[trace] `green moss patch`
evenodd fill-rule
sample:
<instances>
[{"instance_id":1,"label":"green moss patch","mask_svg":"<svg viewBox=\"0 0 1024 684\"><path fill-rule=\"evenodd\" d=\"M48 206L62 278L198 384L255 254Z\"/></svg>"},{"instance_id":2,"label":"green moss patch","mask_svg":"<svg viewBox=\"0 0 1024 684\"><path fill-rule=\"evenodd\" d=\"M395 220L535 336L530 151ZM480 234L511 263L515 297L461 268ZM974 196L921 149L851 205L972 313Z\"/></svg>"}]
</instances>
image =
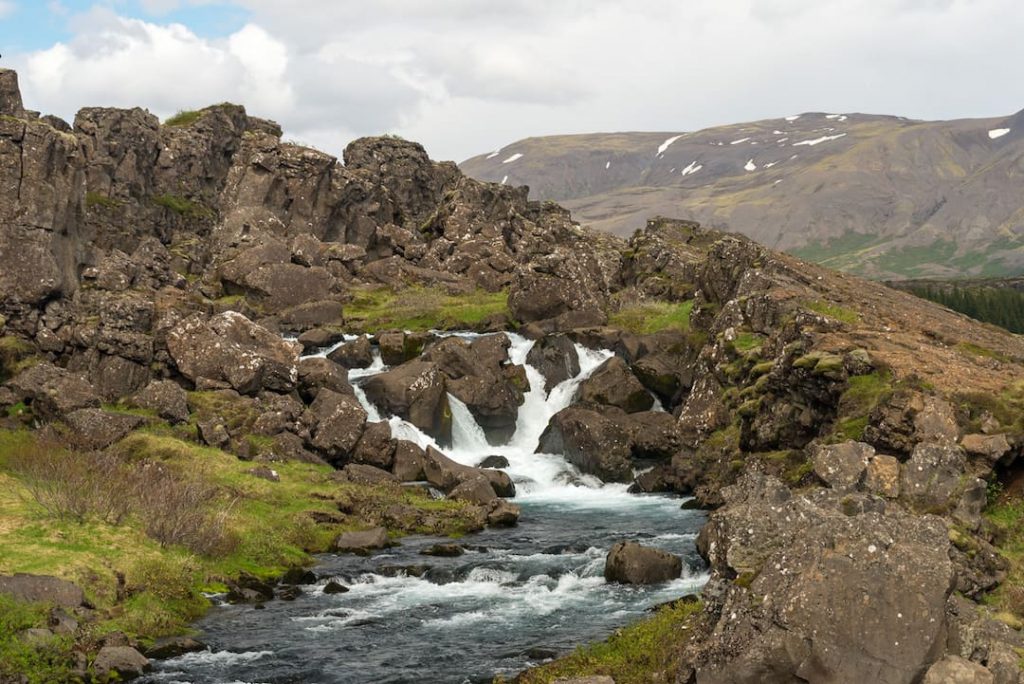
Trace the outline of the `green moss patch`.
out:
<instances>
[{"instance_id":1,"label":"green moss patch","mask_svg":"<svg viewBox=\"0 0 1024 684\"><path fill-rule=\"evenodd\" d=\"M180 110L164 121L164 126L181 127L189 126L194 123L204 115L204 111L194 110Z\"/></svg>"},{"instance_id":2,"label":"green moss patch","mask_svg":"<svg viewBox=\"0 0 1024 684\"><path fill-rule=\"evenodd\" d=\"M214 214L213 210L199 202L194 201L182 196L167 193L156 196L152 199L153 203L157 205L184 217L194 219L205 219L212 218Z\"/></svg>"},{"instance_id":3,"label":"green moss patch","mask_svg":"<svg viewBox=\"0 0 1024 684\"><path fill-rule=\"evenodd\" d=\"M439 289L424 287L411 287L398 290L381 287L353 289L351 300L344 305L345 318L351 329L369 333L391 329L414 331L461 329L476 329L493 317L508 316L508 293L504 291L493 293L480 290L463 294L450 294Z\"/></svg>"},{"instance_id":4,"label":"green moss patch","mask_svg":"<svg viewBox=\"0 0 1024 684\"><path fill-rule=\"evenodd\" d=\"M817 300L803 303L806 309L834 319L847 324L857 324L860 320L860 314L852 309L828 302Z\"/></svg>"},{"instance_id":5,"label":"green moss patch","mask_svg":"<svg viewBox=\"0 0 1024 684\"><path fill-rule=\"evenodd\" d=\"M689 623L702 609L701 602L681 600L660 609L651 617L617 631L606 641L580 648L570 655L522 674L517 681L521 684L544 684L563 678L603 675L611 676L617 684L646 684L652 681L663 681L656 676L671 676L680 664L683 648L690 635Z\"/></svg>"},{"instance_id":6,"label":"green moss patch","mask_svg":"<svg viewBox=\"0 0 1024 684\"><path fill-rule=\"evenodd\" d=\"M640 303L625 305L609 316L609 325L638 334L648 334L672 329L687 331L690 326L690 316L693 306L693 300L683 302L648 301Z\"/></svg>"}]
</instances>

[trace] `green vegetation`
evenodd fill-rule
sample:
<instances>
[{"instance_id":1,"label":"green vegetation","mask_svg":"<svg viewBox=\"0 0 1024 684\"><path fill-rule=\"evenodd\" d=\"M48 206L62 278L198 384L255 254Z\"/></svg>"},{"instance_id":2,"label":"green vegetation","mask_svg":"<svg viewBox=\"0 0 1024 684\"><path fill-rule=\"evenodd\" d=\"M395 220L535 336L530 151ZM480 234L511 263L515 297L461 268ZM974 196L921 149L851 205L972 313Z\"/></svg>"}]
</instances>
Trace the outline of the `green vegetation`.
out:
<instances>
[{"instance_id":1,"label":"green vegetation","mask_svg":"<svg viewBox=\"0 0 1024 684\"><path fill-rule=\"evenodd\" d=\"M153 198L153 203L186 218L195 219L213 218L214 213L211 209L200 203L181 196L166 193Z\"/></svg>"},{"instance_id":2,"label":"green vegetation","mask_svg":"<svg viewBox=\"0 0 1024 684\"><path fill-rule=\"evenodd\" d=\"M29 367L37 360L32 345L14 336L2 336L0 340L0 382L5 381Z\"/></svg>"},{"instance_id":3,"label":"green vegetation","mask_svg":"<svg viewBox=\"0 0 1024 684\"><path fill-rule=\"evenodd\" d=\"M1001 618L1005 615L1012 616L1018 624L1024 617L1024 499L1004 493L997 498L994 504L987 508L984 515L996 530L996 545L999 551L1011 563L1006 580L992 593L987 596L984 602L994 609L996 618ZM969 534L961 536L969 539ZM1002 619L1008 623L1012 620Z\"/></svg>"},{"instance_id":4,"label":"green vegetation","mask_svg":"<svg viewBox=\"0 0 1024 684\"><path fill-rule=\"evenodd\" d=\"M683 302L646 301L623 306L609 317L609 325L639 334L648 334L665 330L674 329L686 331L690 326L690 316L694 302L690 300Z\"/></svg>"},{"instance_id":5,"label":"green vegetation","mask_svg":"<svg viewBox=\"0 0 1024 684\"><path fill-rule=\"evenodd\" d=\"M1008 286L1000 287L997 282L990 282L955 284L916 282L900 287L918 296L940 304L978 320L1000 326L1015 333L1024 333L1024 291Z\"/></svg>"},{"instance_id":6,"label":"green vegetation","mask_svg":"<svg viewBox=\"0 0 1024 684\"><path fill-rule=\"evenodd\" d=\"M136 432L101 455L64 451L27 431L0 430L0 573L22 572L55 575L78 583L97 607L98 620L89 629L90 639L117 630L144 640L182 631L210 605L200 592L223 587L225 582L246 572L264 579L312 562L311 554L326 551L338 532L386 523L393 533L464 534L476 525L467 503L433 499L420 491L393 485L368 486L336 481L331 467L297 462L274 463L281 481L273 482L251 475L252 464L222 451L151 431ZM45 650L34 656L19 655L9 662L29 664L35 682L69 681L46 675ZM12 619L0 605L0 663L13 648L3 621ZM19 612L19 625L41 626L38 614ZM125 476L130 473L156 473L146 479ZM359 513L339 518L339 507ZM119 496L110 496L110 487L117 487ZM118 575L125 579L119 590Z\"/></svg>"},{"instance_id":7,"label":"green vegetation","mask_svg":"<svg viewBox=\"0 0 1024 684\"><path fill-rule=\"evenodd\" d=\"M399 329L411 331L424 331L432 329L476 329L493 317L504 316L508 319L507 291L492 293L480 290L464 294L453 295L438 289L415 286L396 291L385 287L353 289L352 300L344 305L345 318L353 329L365 332L373 332L390 329Z\"/></svg>"},{"instance_id":8,"label":"green vegetation","mask_svg":"<svg viewBox=\"0 0 1024 684\"><path fill-rule=\"evenodd\" d=\"M818 300L806 302L803 304L809 310L834 319L847 324L855 324L859 322L860 318L859 313L851 309L835 304Z\"/></svg>"},{"instance_id":9,"label":"green vegetation","mask_svg":"<svg viewBox=\"0 0 1024 684\"><path fill-rule=\"evenodd\" d=\"M990 358L1002 361L1006 361L1010 359L1005 355L977 344L969 342L960 342L955 346L958 351L968 356Z\"/></svg>"},{"instance_id":10,"label":"green vegetation","mask_svg":"<svg viewBox=\"0 0 1024 684\"><path fill-rule=\"evenodd\" d=\"M847 387L839 401L838 418L832 438L833 441L860 440L868 423L869 416L876 406L891 395L894 389L892 373L887 369L878 369L869 374L851 377Z\"/></svg>"},{"instance_id":11,"label":"green vegetation","mask_svg":"<svg viewBox=\"0 0 1024 684\"><path fill-rule=\"evenodd\" d=\"M87 208L92 208L99 207L108 209L112 209L121 206L121 202L106 195L98 192L88 191L85 196L85 204Z\"/></svg>"},{"instance_id":12,"label":"green vegetation","mask_svg":"<svg viewBox=\"0 0 1024 684\"><path fill-rule=\"evenodd\" d=\"M848 232L843 235L823 243L814 243L789 251L794 255L802 259L841 269L855 262L857 254L879 242L878 236Z\"/></svg>"},{"instance_id":13,"label":"green vegetation","mask_svg":"<svg viewBox=\"0 0 1024 684\"><path fill-rule=\"evenodd\" d=\"M644 684L662 679L655 679L657 672L671 674L680 663L683 647L689 637L688 624L702 609L702 604L697 601L683 599L661 609L653 616L617 631L606 641L578 648L574 653L553 662L523 673L517 680L520 684L545 684L560 678L606 675L611 676L617 684Z\"/></svg>"},{"instance_id":14,"label":"green vegetation","mask_svg":"<svg viewBox=\"0 0 1024 684\"><path fill-rule=\"evenodd\" d=\"M191 125L203 116L204 112L196 110L180 110L163 122L165 126L171 126L182 127Z\"/></svg>"},{"instance_id":15,"label":"green vegetation","mask_svg":"<svg viewBox=\"0 0 1024 684\"><path fill-rule=\"evenodd\" d=\"M742 353L749 352L760 347L765 340L764 336L756 333L746 332L740 332L732 343L735 350Z\"/></svg>"},{"instance_id":16,"label":"green vegetation","mask_svg":"<svg viewBox=\"0 0 1024 684\"><path fill-rule=\"evenodd\" d=\"M30 684L73 681L67 662L70 644L66 638L57 637L47 643L37 644L28 643L21 637L20 632L47 623L47 606L34 604L20 604L0 594L0 680L18 681L17 677L20 673L31 672Z\"/></svg>"}]
</instances>

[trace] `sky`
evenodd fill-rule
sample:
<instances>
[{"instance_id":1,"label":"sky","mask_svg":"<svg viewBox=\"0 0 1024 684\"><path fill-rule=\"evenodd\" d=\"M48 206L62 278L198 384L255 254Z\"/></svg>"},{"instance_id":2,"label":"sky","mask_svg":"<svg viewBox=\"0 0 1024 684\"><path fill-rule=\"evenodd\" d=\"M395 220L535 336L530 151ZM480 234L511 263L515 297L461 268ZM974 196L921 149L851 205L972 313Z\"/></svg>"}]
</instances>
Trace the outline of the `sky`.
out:
<instances>
[{"instance_id":1,"label":"sky","mask_svg":"<svg viewBox=\"0 0 1024 684\"><path fill-rule=\"evenodd\" d=\"M18 70L26 107L71 120L83 106L143 106L161 117L223 101L242 103L252 115L278 120L288 139L338 154L356 136L390 133L421 142L434 159L463 160L528 136L626 130L677 132L810 111L883 113L926 119L1003 116L1024 109L1024 1L1001 0L0 0L0 65Z\"/></svg>"}]
</instances>

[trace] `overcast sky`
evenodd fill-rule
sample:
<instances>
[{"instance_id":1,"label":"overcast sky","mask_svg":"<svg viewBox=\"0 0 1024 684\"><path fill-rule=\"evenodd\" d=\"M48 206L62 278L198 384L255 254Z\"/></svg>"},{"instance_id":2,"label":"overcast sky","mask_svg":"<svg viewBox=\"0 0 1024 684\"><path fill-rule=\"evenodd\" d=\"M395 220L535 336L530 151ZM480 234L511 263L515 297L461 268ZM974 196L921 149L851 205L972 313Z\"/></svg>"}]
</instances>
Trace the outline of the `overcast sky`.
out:
<instances>
[{"instance_id":1,"label":"overcast sky","mask_svg":"<svg viewBox=\"0 0 1024 684\"><path fill-rule=\"evenodd\" d=\"M1024 1L1015 0L235 0L0 0L0 65L18 69L27 106L70 119L81 106L143 106L161 116L222 101L242 102L252 114L279 120L289 138L338 154L352 137L390 132L421 141L434 158L461 160L527 136L560 133L631 130L680 131L809 111L889 113L929 119L1005 115L1024 108Z\"/></svg>"}]
</instances>

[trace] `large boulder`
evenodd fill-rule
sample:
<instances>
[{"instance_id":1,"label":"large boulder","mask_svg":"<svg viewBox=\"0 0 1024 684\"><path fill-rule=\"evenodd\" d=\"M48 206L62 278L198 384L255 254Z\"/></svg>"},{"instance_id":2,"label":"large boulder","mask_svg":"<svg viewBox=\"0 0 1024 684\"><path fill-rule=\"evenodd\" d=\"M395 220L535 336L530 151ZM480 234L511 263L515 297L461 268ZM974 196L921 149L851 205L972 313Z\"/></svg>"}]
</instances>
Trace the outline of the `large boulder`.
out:
<instances>
[{"instance_id":1,"label":"large boulder","mask_svg":"<svg viewBox=\"0 0 1024 684\"><path fill-rule=\"evenodd\" d=\"M360 336L354 340L343 343L328 354L327 358L347 369L360 368L366 368L373 363L372 346L367 336Z\"/></svg>"},{"instance_id":2,"label":"large boulder","mask_svg":"<svg viewBox=\"0 0 1024 684\"><path fill-rule=\"evenodd\" d=\"M178 370L194 384L202 378L215 381L223 381L242 394L256 394L262 389L287 393L297 386L299 357L302 349L298 343L286 340L251 321L241 314L229 311L205 320L200 314L190 317L170 331L167 336L167 349Z\"/></svg>"},{"instance_id":3,"label":"large boulder","mask_svg":"<svg viewBox=\"0 0 1024 684\"><path fill-rule=\"evenodd\" d=\"M446 492L450 492L459 485L468 480L482 478L490 484L497 496L506 497L511 497L515 495L515 487L510 477L503 471L487 468L478 468L457 463L432 447L428 447L426 451L423 466L423 472L426 480L432 485Z\"/></svg>"},{"instance_id":4,"label":"large boulder","mask_svg":"<svg viewBox=\"0 0 1024 684\"><path fill-rule=\"evenodd\" d=\"M426 455L424 450L415 443L405 440L396 440L393 458L392 472L399 480L405 482L420 481L425 479L424 469L426 462Z\"/></svg>"},{"instance_id":5,"label":"large boulder","mask_svg":"<svg viewBox=\"0 0 1024 684\"><path fill-rule=\"evenodd\" d=\"M620 408L628 413L650 410L654 402L653 397L633 374L623 359L616 356L610 358L600 366L585 380L579 385L579 399L583 402Z\"/></svg>"},{"instance_id":6,"label":"large boulder","mask_svg":"<svg viewBox=\"0 0 1024 684\"><path fill-rule=\"evenodd\" d=\"M0 575L0 594L6 594L18 602L41 603L49 603L61 608L72 609L81 607L86 604L84 592L75 584L55 577L18 573L11 576Z\"/></svg>"},{"instance_id":7,"label":"large boulder","mask_svg":"<svg viewBox=\"0 0 1024 684\"><path fill-rule=\"evenodd\" d=\"M402 417L443 444L451 444L451 410L447 399L446 376L435 364L419 360L407 362L392 370L369 377L362 386L367 398L384 414Z\"/></svg>"},{"instance_id":8,"label":"large boulder","mask_svg":"<svg viewBox=\"0 0 1024 684\"><path fill-rule=\"evenodd\" d=\"M129 646L104 646L97 654L92 665L94 671L101 681L105 681L109 678L120 681L133 679L142 675L150 669L150 661L135 649Z\"/></svg>"},{"instance_id":9,"label":"large boulder","mask_svg":"<svg viewBox=\"0 0 1024 684\"><path fill-rule=\"evenodd\" d=\"M161 418L174 423L179 423L187 421L189 416L187 401L187 394L181 386L169 380L153 381L134 396L131 401L137 407L153 411Z\"/></svg>"},{"instance_id":10,"label":"large boulder","mask_svg":"<svg viewBox=\"0 0 1024 684\"><path fill-rule=\"evenodd\" d=\"M852 511L844 494L820 489L806 495L794 495L780 482L755 471L747 471L736 484L723 490L724 506L713 513L698 538L698 547L710 563L713 580L705 592L717 624L712 625L715 636L697 648L694 656L697 683L726 682L802 681L915 683L946 645L947 621L946 603L955 584L946 522L934 516L913 516L898 509L873 506L865 512Z\"/></svg>"},{"instance_id":11,"label":"large boulder","mask_svg":"<svg viewBox=\"0 0 1024 684\"><path fill-rule=\"evenodd\" d=\"M304 420L310 425L311 439L311 446L331 464L341 464L348 461L352 456L363 434L367 413L354 396L343 395L323 388L310 406Z\"/></svg>"},{"instance_id":12,"label":"large boulder","mask_svg":"<svg viewBox=\"0 0 1024 684\"><path fill-rule=\"evenodd\" d=\"M504 443L515 432L518 410L524 399L524 392L528 387L524 367L509 364L508 350L511 341L503 334L485 336L469 341L455 337L447 338L436 344L423 354L422 360L435 363L447 379L446 386L448 392L465 404L491 443Z\"/></svg>"},{"instance_id":13,"label":"large boulder","mask_svg":"<svg viewBox=\"0 0 1024 684\"><path fill-rule=\"evenodd\" d=\"M101 450L116 442L146 422L143 417L106 411L99 409L79 409L65 416L64 422L75 447L88 450Z\"/></svg>"},{"instance_id":14,"label":"large boulder","mask_svg":"<svg viewBox=\"0 0 1024 684\"><path fill-rule=\"evenodd\" d=\"M568 461L585 473L594 475L605 481L628 482L632 479L632 466L630 460L633 441L632 431L625 421L612 419L594 410L577 406L571 406L554 415L538 442L537 453L562 454Z\"/></svg>"},{"instance_id":15,"label":"large boulder","mask_svg":"<svg viewBox=\"0 0 1024 684\"><path fill-rule=\"evenodd\" d=\"M72 373L48 363L40 363L26 370L7 383L19 398L31 403L35 415L44 419L58 419L78 409L100 407L100 399L86 379L77 373Z\"/></svg>"},{"instance_id":16,"label":"large boulder","mask_svg":"<svg viewBox=\"0 0 1024 684\"><path fill-rule=\"evenodd\" d=\"M372 551L386 548L389 544L386 528L376 527L367 530L346 532L341 534L334 540L333 547L336 552L350 552L362 555L366 555Z\"/></svg>"},{"instance_id":17,"label":"large boulder","mask_svg":"<svg viewBox=\"0 0 1024 684\"><path fill-rule=\"evenodd\" d=\"M682 575L682 561L679 557L661 550L643 546L633 541L620 541L612 547L606 559L604 576L607 581L631 584L654 584L678 578Z\"/></svg>"},{"instance_id":18,"label":"large boulder","mask_svg":"<svg viewBox=\"0 0 1024 684\"><path fill-rule=\"evenodd\" d=\"M545 382L545 389L549 392L560 383L579 374L580 370L578 353L573 342L565 334L551 334L538 339L527 354L526 362L540 373Z\"/></svg>"},{"instance_id":19,"label":"large boulder","mask_svg":"<svg viewBox=\"0 0 1024 684\"><path fill-rule=\"evenodd\" d=\"M365 464L389 470L393 465L396 443L392 438L389 422L377 422L367 423L353 455L353 462Z\"/></svg>"},{"instance_id":20,"label":"large boulder","mask_svg":"<svg viewBox=\"0 0 1024 684\"><path fill-rule=\"evenodd\" d=\"M300 360L297 368L298 372L298 384L297 388L300 395L306 402L312 402L323 388L339 394L354 395L346 369L329 359L318 357L307 357Z\"/></svg>"},{"instance_id":21,"label":"large boulder","mask_svg":"<svg viewBox=\"0 0 1024 684\"><path fill-rule=\"evenodd\" d=\"M985 667L979 664L951 654L931 666L925 674L921 684L995 684L995 678L992 672Z\"/></svg>"}]
</instances>

